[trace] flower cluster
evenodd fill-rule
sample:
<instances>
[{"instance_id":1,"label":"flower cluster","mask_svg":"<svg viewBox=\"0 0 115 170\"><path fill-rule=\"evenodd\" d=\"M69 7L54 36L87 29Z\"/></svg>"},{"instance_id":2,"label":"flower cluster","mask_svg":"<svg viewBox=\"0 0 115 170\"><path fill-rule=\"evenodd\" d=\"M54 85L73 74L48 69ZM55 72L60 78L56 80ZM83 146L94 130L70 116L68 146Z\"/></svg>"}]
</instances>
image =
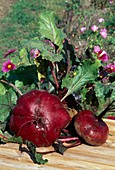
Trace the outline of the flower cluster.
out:
<instances>
[{"instance_id":1,"label":"flower cluster","mask_svg":"<svg viewBox=\"0 0 115 170\"><path fill-rule=\"evenodd\" d=\"M108 74L110 74L114 72L115 72L115 60L112 65L112 63L108 63L106 66L104 65L101 70L100 72L99 70L99 76L102 80L103 82L107 82L108 80ZM107 52L99 48L101 47L98 46L94 46L93 53L95 53L98 59L105 63L107 63L109 60L109 56L108 58Z\"/></svg>"},{"instance_id":2,"label":"flower cluster","mask_svg":"<svg viewBox=\"0 0 115 170\"><path fill-rule=\"evenodd\" d=\"M99 33L101 34L99 35L103 36L101 37L105 39L107 36L107 29L105 28L101 28ZM93 24L90 28L92 32L97 32L99 28L99 27L94 24L94 26ZM84 26L80 29L81 33L82 33L86 30L88 29ZM98 21L100 23L104 22L105 21L104 18L99 18Z\"/></svg>"},{"instance_id":3,"label":"flower cluster","mask_svg":"<svg viewBox=\"0 0 115 170\"><path fill-rule=\"evenodd\" d=\"M101 28L100 31L100 35L103 37L101 38L106 38L107 36L107 32L106 28ZM99 29L98 28L96 25L92 25L94 26L91 26L91 30L94 32L95 32Z\"/></svg>"}]
</instances>

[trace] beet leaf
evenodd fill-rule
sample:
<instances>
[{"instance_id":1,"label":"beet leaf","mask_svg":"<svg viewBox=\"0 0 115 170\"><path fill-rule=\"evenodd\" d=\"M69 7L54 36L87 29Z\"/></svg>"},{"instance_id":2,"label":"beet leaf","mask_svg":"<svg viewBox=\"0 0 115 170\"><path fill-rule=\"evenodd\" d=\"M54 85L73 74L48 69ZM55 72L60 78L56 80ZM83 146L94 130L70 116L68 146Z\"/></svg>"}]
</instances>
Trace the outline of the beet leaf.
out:
<instances>
[{"instance_id":1,"label":"beet leaf","mask_svg":"<svg viewBox=\"0 0 115 170\"><path fill-rule=\"evenodd\" d=\"M62 83L62 87L66 87L68 90L66 94L62 99L62 101L68 96L73 93L76 92L77 92L84 86L88 83L94 82L97 77L98 73L99 63L95 62L96 63L92 63L86 60L85 60L83 64L79 66L78 67L78 68L75 73L77 75L73 76L75 75L71 76L70 74L67 74L65 78L63 79Z\"/></svg>"},{"instance_id":2,"label":"beet leaf","mask_svg":"<svg viewBox=\"0 0 115 170\"><path fill-rule=\"evenodd\" d=\"M53 43L59 47L59 49L62 49L63 47L63 41L66 36L61 29L58 29L55 23L55 19L54 14L53 12L46 11L48 12L45 12L41 13L39 20L39 32L42 36L43 37L51 40Z\"/></svg>"}]
</instances>

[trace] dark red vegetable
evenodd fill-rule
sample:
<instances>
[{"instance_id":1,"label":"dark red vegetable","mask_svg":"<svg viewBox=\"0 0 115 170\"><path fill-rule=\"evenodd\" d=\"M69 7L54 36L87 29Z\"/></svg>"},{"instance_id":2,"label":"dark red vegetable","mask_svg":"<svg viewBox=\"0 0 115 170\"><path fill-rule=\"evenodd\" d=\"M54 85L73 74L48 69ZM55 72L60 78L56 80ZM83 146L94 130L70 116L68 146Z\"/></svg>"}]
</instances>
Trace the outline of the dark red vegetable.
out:
<instances>
[{"instance_id":1,"label":"dark red vegetable","mask_svg":"<svg viewBox=\"0 0 115 170\"><path fill-rule=\"evenodd\" d=\"M71 120L71 119L68 113L64 108L62 103L61 103L59 98L55 95L51 94L44 90L33 90L23 95L18 99L17 104L14 108L13 108L9 126L10 126L11 131L17 136L21 136L23 140L27 140L32 142L38 147L44 146L48 146L52 145L55 140L60 136L61 130L67 126Z\"/></svg>"},{"instance_id":2,"label":"dark red vegetable","mask_svg":"<svg viewBox=\"0 0 115 170\"><path fill-rule=\"evenodd\" d=\"M103 121L101 116L100 115L98 116L94 115L91 111L87 110L84 110L80 112L76 115L75 115L74 119L74 123L75 129L80 137L84 139L85 142L91 145L95 145L96 146L101 145L106 142L107 139L109 134L109 129L106 123Z\"/></svg>"}]
</instances>

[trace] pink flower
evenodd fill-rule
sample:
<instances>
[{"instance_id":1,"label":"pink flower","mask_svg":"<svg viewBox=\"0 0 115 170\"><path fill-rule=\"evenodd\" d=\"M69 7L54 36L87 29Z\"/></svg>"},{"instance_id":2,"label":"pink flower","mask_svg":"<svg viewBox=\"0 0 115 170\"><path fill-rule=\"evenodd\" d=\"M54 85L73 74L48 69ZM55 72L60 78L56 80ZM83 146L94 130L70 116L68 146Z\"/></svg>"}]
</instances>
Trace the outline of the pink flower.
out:
<instances>
[{"instance_id":1,"label":"pink flower","mask_svg":"<svg viewBox=\"0 0 115 170\"><path fill-rule=\"evenodd\" d=\"M32 49L30 52L31 57L34 58L38 57L40 55L40 51L37 49Z\"/></svg>"},{"instance_id":2,"label":"pink flower","mask_svg":"<svg viewBox=\"0 0 115 170\"><path fill-rule=\"evenodd\" d=\"M115 62L114 60L114 64L110 63L106 66L105 65L105 70L106 68L109 73L115 72Z\"/></svg>"},{"instance_id":3,"label":"pink flower","mask_svg":"<svg viewBox=\"0 0 115 170\"><path fill-rule=\"evenodd\" d=\"M101 50L99 46L94 46L93 52L96 53L97 53Z\"/></svg>"},{"instance_id":4,"label":"pink flower","mask_svg":"<svg viewBox=\"0 0 115 170\"><path fill-rule=\"evenodd\" d=\"M96 25L92 25L94 26L91 26L91 30L94 32L95 32L99 29L98 28Z\"/></svg>"},{"instance_id":5,"label":"pink flower","mask_svg":"<svg viewBox=\"0 0 115 170\"><path fill-rule=\"evenodd\" d=\"M97 55L99 60L103 61L104 62L108 62L109 58L106 52L102 50L100 50Z\"/></svg>"},{"instance_id":6,"label":"pink flower","mask_svg":"<svg viewBox=\"0 0 115 170\"><path fill-rule=\"evenodd\" d=\"M17 50L15 49L11 49L7 51L8 52L4 54L4 58L5 58L12 53L13 53Z\"/></svg>"},{"instance_id":7,"label":"pink flower","mask_svg":"<svg viewBox=\"0 0 115 170\"><path fill-rule=\"evenodd\" d=\"M86 29L86 27L83 27L79 30L83 33Z\"/></svg>"},{"instance_id":8,"label":"pink flower","mask_svg":"<svg viewBox=\"0 0 115 170\"><path fill-rule=\"evenodd\" d=\"M98 19L99 23L104 22L104 19L102 18L100 18Z\"/></svg>"},{"instance_id":9,"label":"pink flower","mask_svg":"<svg viewBox=\"0 0 115 170\"><path fill-rule=\"evenodd\" d=\"M109 3L112 4L113 2L113 0L109 0Z\"/></svg>"},{"instance_id":10,"label":"pink flower","mask_svg":"<svg viewBox=\"0 0 115 170\"><path fill-rule=\"evenodd\" d=\"M109 58L107 54L106 51L102 50L101 50L99 46L94 46L93 52L97 54L97 58L102 61L105 62L106 62L110 59Z\"/></svg>"},{"instance_id":11,"label":"pink flower","mask_svg":"<svg viewBox=\"0 0 115 170\"><path fill-rule=\"evenodd\" d=\"M102 28L100 31L100 35L104 38L108 37L107 36L107 32L106 28Z\"/></svg>"},{"instance_id":12,"label":"pink flower","mask_svg":"<svg viewBox=\"0 0 115 170\"><path fill-rule=\"evenodd\" d=\"M9 72L11 70L15 70L16 66L9 60L5 62L2 64L2 71L5 72Z\"/></svg>"}]
</instances>

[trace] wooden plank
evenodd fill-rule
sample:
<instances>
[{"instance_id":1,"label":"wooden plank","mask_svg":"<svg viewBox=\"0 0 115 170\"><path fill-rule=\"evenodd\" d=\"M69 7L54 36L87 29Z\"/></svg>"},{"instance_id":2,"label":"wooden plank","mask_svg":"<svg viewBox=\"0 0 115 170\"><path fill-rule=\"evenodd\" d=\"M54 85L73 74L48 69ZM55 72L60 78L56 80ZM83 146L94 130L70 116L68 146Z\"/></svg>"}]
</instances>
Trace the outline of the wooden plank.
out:
<instances>
[{"instance_id":1,"label":"wooden plank","mask_svg":"<svg viewBox=\"0 0 115 170\"><path fill-rule=\"evenodd\" d=\"M108 139L104 145L100 146L90 146L83 144L79 146L69 149L63 154L65 155L61 155L57 153L52 153L44 155L45 156L43 157L48 159L48 163L44 165L42 165L34 164L27 153L23 152L22 154L19 150L19 145L10 143L4 145L0 145L0 169L3 170L53 170L71 170L69 169L76 170L115 170L115 121L113 120L106 119L106 121L108 125L110 130L110 134ZM52 147L49 147L45 148L38 148L38 151L48 151L53 149Z\"/></svg>"}]
</instances>

